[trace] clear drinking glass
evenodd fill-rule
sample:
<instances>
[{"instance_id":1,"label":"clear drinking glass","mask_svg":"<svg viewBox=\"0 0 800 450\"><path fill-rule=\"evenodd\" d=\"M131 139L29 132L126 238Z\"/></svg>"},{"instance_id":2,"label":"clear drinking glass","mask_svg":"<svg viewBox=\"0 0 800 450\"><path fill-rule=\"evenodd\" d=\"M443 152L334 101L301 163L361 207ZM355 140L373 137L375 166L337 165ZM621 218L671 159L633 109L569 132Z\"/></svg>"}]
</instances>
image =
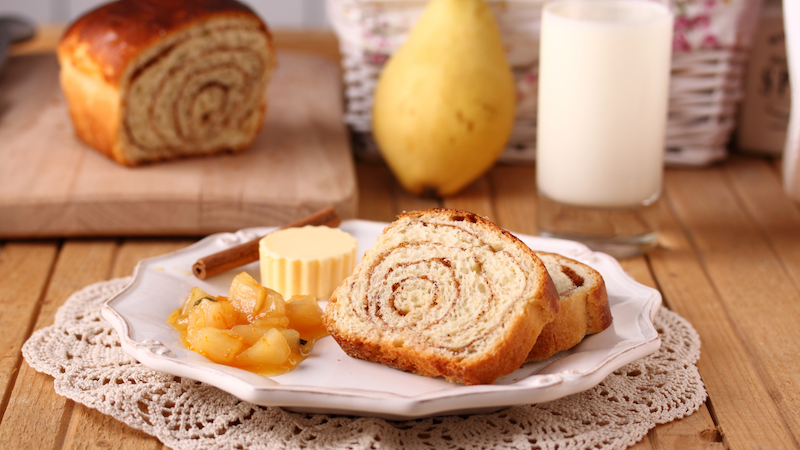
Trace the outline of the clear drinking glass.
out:
<instances>
[{"instance_id":1,"label":"clear drinking glass","mask_svg":"<svg viewBox=\"0 0 800 450\"><path fill-rule=\"evenodd\" d=\"M662 186L664 145L668 103L673 17L668 7L661 3L644 0L558 0L545 3L542 16L539 81L536 170L538 195L537 224L540 235L578 240L595 249L620 257L632 256L647 250L655 244L658 222L657 202Z\"/></svg>"}]
</instances>

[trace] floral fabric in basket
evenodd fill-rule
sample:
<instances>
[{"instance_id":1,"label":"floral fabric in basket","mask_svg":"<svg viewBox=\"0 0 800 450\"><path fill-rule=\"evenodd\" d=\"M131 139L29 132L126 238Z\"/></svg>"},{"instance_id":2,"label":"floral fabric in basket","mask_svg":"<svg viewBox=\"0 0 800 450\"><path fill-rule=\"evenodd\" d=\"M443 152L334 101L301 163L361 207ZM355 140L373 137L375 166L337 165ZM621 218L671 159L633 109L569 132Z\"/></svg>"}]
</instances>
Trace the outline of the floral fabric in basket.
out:
<instances>
[{"instance_id":1,"label":"floral fabric in basket","mask_svg":"<svg viewBox=\"0 0 800 450\"><path fill-rule=\"evenodd\" d=\"M743 96L742 76L747 53L759 15L761 0L676 0L671 2L675 20L669 117L667 130L666 163L673 165L702 166L722 159L727 155L726 146L735 125L736 106ZM370 138L372 94L382 67L391 55L403 42L428 2L423 0L327 0L329 18L339 38L345 74L346 121L361 141L357 151L367 159L378 157L377 149ZM517 82L518 99L516 124L507 149L501 157L503 161L533 161L536 136L536 115L539 41L542 0L488 0L495 14Z\"/></svg>"}]
</instances>

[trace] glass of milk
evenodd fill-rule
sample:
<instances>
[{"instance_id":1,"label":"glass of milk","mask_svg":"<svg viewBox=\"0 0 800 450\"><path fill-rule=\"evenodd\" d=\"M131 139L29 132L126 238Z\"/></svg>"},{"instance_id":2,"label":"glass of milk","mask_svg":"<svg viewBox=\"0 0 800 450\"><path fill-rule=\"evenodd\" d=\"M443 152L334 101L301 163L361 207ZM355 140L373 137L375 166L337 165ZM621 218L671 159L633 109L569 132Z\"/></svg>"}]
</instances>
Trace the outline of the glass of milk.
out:
<instances>
[{"instance_id":1,"label":"glass of milk","mask_svg":"<svg viewBox=\"0 0 800 450\"><path fill-rule=\"evenodd\" d=\"M657 229L657 201L661 193L665 134L668 104L673 18L669 8L661 3L645 0L558 0L545 3L542 15L539 78L536 170L538 195L537 224L540 235L580 240L591 248L620 257L632 256L643 252L655 245Z\"/></svg>"}]
</instances>

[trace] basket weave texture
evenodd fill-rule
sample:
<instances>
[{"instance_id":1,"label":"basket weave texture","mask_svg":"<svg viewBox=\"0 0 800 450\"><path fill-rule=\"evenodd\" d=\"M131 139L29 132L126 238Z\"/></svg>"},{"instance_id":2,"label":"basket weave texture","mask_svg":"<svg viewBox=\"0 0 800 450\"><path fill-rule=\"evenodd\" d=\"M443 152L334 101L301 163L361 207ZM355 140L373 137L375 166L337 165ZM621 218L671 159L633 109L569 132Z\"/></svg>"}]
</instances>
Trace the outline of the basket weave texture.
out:
<instances>
[{"instance_id":1,"label":"basket weave texture","mask_svg":"<svg viewBox=\"0 0 800 450\"><path fill-rule=\"evenodd\" d=\"M748 52L761 7L761 0L673 0L671 5L675 18L665 160L668 165L703 166L724 159L727 155L726 147L735 126L737 106L743 96L743 74ZM426 0L327 0L328 15L339 39L343 60L346 109L345 120L355 135L357 156L367 160L380 158L377 148L371 138L371 111L373 92L382 67L395 50L400 46L427 4ZM518 98L515 126L508 145L500 160L506 162L532 162L535 154L537 90L540 28L542 0L488 0L497 20L517 84Z\"/></svg>"}]
</instances>

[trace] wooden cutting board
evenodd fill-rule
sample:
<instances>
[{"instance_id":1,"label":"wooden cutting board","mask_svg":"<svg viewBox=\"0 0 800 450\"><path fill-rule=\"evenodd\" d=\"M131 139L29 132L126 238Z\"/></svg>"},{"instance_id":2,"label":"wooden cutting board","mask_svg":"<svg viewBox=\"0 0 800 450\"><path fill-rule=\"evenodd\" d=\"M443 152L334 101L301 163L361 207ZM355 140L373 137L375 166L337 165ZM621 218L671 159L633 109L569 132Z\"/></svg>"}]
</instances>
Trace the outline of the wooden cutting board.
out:
<instances>
[{"instance_id":1,"label":"wooden cutting board","mask_svg":"<svg viewBox=\"0 0 800 450\"><path fill-rule=\"evenodd\" d=\"M279 53L279 66L270 85L267 119L253 146L243 153L185 159L132 168L123 167L101 155L76 138L58 82L58 66L54 55L34 55L11 58L0 76L0 234L1 238L118 235L200 235L249 227L285 224L327 206L334 206L342 219L356 216L357 191L351 150L343 115L339 68L332 62L313 55Z\"/></svg>"}]
</instances>

